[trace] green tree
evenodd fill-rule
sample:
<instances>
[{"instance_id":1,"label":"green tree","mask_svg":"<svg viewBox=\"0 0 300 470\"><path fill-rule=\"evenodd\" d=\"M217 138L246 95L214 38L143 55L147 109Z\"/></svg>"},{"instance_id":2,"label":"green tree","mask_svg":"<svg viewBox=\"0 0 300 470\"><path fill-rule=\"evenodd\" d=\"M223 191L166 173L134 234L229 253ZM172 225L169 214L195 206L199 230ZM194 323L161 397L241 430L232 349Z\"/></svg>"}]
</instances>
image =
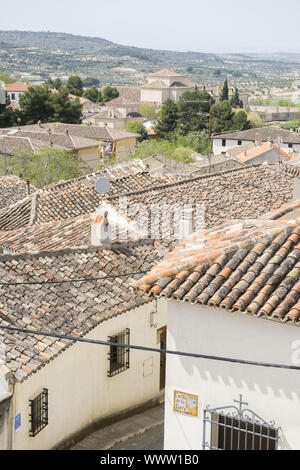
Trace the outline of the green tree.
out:
<instances>
[{"instance_id":1,"label":"green tree","mask_svg":"<svg viewBox=\"0 0 300 470\"><path fill-rule=\"evenodd\" d=\"M205 90L198 91L200 90L195 89L194 91L188 91L182 94L178 102L178 122L180 131L183 135L187 135L190 132L200 132L204 129L208 129L208 115L210 108L211 103L214 103L213 99L209 93Z\"/></svg>"},{"instance_id":2,"label":"green tree","mask_svg":"<svg viewBox=\"0 0 300 470\"><path fill-rule=\"evenodd\" d=\"M81 78L78 76L73 76L70 76L65 85L69 92L70 93L77 96L82 96L83 90L83 84Z\"/></svg>"},{"instance_id":3,"label":"green tree","mask_svg":"<svg viewBox=\"0 0 300 470\"><path fill-rule=\"evenodd\" d=\"M10 106L10 101L8 96L6 94L6 104L0 104L0 128L10 127L14 125L16 121L16 115L14 111Z\"/></svg>"},{"instance_id":4,"label":"green tree","mask_svg":"<svg viewBox=\"0 0 300 470\"><path fill-rule=\"evenodd\" d=\"M33 86L28 89L24 94L20 96L19 102L20 106L20 115L22 124L33 124L38 122L39 120L43 122L48 122L53 115L53 103L52 99L53 95L48 85L43 85L41 86Z\"/></svg>"},{"instance_id":5,"label":"green tree","mask_svg":"<svg viewBox=\"0 0 300 470\"><path fill-rule=\"evenodd\" d=\"M88 88L89 87L94 86L99 87L100 83L100 80L96 78L90 77L88 77L83 80L83 86Z\"/></svg>"},{"instance_id":6,"label":"green tree","mask_svg":"<svg viewBox=\"0 0 300 470\"><path fill-rule=\"evenodd\" d=\"M81 119L82 111L82 106L80 103L78 98L74 99L69 98L69 94L67 88L62 88L56 93L52 94L51 98L53 110L52 116L49 116L49 121L76 124L80 123Z\"/></svg>"},{"instance_id":7,"label":"green tree","mask_svg":"<svg viewBox=\"0 0 300 470\"><path fill-rule=\"evenodd\" d=\"M60 88L57 92L53 93L47 84L42 86L30 87L20 98L20 109L18 113L22 124L34 124L39 121L44 122L50 122L79 123L82 112L82 106L79 101L79 99L73 99L69 98L69 91L64 87Z\"/></svg>"},{"instance_id":8,"label":"green tree","mask_svg":"<svg viewBox=\"0 0 300 470\"><path fill-rule=\"evenodd\" d=\"M105 103L119 97L119 93L116 87L106 86L102 92L103 102Z\"/></svg>"},{"instance_id":9,"label":"green tree","mask_svg":"<svg viewBox=\"0 0 300 470\"><path fill-rule=\"evenodd\" d=\"M237 87L236 86L235 91L230 101L231 106L234 108L241 108L243 107L243 103L240 99L239 95L239 91Z\"/></svg>"},{"instance_id":10,"label":"green tree","mask_svg":"<svg viewBox=\"0 0 300 470\"><path fill-rule=\"evenodd\" d=\"M220 101L228 101L229 99L229 92L228 81L226 78L223 86L223 89L221 94Z\"/></svg>"},{"instance_id":11,"label":"green tree","mask_svg":"<svg viewBox=\"0 0 300 470\"><path fill-rule=\"evenodd\" d=\"M91 86L91 87L84 91L83 95L82 96L87 99L94 102L95 103L101 103L102 101L102 95L100 90L94 85Z\"/></svg>"},{"instance_id":12,"label":"green tree","mask_svg":"<svg viewBox=\"0 0 300 470\"><path fill-rule=\"evenodd\" d=\"M228 101L224 101L215 104L212 109L212 131L215 133L225 132L231 130L232 126L232 120L234 116L231 105Z\"/></svg>"},{"instance_id":13,"label":"green tree","mask_svg":"<svg viewBox=\"0 0 300 470\"><path fill-rule=\"evenodd\" d=\"M141 104L139 107L139 112L149 120L155 120L159 111L157 105L151 103L147 103L145 104Z\"/></svg>"},{"instance_id":14,"label":"green tree","mask_svg":"<svg viewBox=\"0 0 300 470\"><path fill-rule=\"evenodd\" d=\"M162 105L155 129L158 136L162 138L171 138L170 134L175 131L177 127L178 119L178 109L175 103L171 99L167 99L165 103Z\"/></svg>"},{"instance_id":15,"label":"green tree","mask_svg":"<svg viewBox=\"0 0 300 470\"><path fill-rule=\"evenodd\" d=\"M246 130L250 128L251 126L250 122L248 120L247 115L245 111L242 110L235 113L232 119L232 124L231 129L234 130Z\"/></svg>"},{"instance_id":16,"label":"green tree","mask_svg":"<svg viewBox=\"0 0 300 470\"><path fill-rule=\"evenodd\" d=\"M130 132L139 134L141 136L136 140L139 142L150 139L149 138L148 133L147 131L141 122L129 122L127 125L127 131Z\"/></svg>"},{"instance_id":17,"label":"green tree","mask_svg":"<svg viewBox=\"0 0 300 470\"><path fill-rule=\"evenodd\" d=\"M37 154L21 152L10 158L10 167L13 173L23 178L27 179L35 186L39 188L62 180L67 180L75 178L92 171L89 167L82 167L82 163L79 163L77 156L74 153L59 149L54 149L50 147L46 147Z\"/></svg>"}]
</instances>

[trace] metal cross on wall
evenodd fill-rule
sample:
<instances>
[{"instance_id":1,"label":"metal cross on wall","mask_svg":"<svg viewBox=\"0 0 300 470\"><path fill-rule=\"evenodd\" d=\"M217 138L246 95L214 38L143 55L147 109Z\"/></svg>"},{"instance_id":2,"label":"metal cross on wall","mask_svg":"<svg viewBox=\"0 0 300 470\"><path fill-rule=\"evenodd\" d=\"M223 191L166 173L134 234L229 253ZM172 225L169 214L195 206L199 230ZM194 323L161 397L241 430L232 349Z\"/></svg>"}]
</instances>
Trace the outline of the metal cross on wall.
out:
<instances>
[{"instance_id":1,"label":"metal cross on wall","mask_svg":"<svg viewBox=\"0 0 300 470\"><path fill-rule=\"evenodd\" d=\"M243 405L248 406L248 402L243 402L243 397L241 393L240 396L239 400L234 400L233 399L234 403L238 403L239 405L239 414L242 415L243 411Z\"/></svg>"}]
</instances>

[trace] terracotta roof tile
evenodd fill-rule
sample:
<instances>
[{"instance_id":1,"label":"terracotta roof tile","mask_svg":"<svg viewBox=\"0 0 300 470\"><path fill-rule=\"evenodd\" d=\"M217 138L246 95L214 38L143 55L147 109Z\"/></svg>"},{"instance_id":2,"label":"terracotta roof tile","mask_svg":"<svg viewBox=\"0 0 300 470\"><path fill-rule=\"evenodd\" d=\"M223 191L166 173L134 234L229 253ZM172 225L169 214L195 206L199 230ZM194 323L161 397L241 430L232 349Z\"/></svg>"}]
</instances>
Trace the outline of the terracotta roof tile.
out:
<instances>
[{"instance_id":1,"label":"terracotta roof tile","mask_svg":"<svg viewBox=\"0 0 300 470\"><path fill-rule=\"evenodd\" d=\"M165 271L173 271L176 275L176 293L171 289L164 289L164 296L187 302L219 307L234 311L240 311L251 315L300 324L300 250L296 249L298 245L298 235L300 228L300 219L288 221L269 221L263 218L255 221L233 222L217 228L198 235L204 242L204 246L200 246L197 242L197 234L192 235L174 249L172 253L168 254L161 265L154 267L150 275L140 281L135 281L134 286L139 289L141 285L148 285L147 278L152 289L150 295L156 293L153 289ZM223 256L214 256L211 251L210 244L212 240L222 242L222 238L215 236L223 232L223 240L227 240L227 247L223 247ZM211 263L194 266L187 255L186 246L192 251L194 246L198 251L198 257L208 258ZM167 284L173 286L174 281L170 275ZM181 273L183 281L178 287ZM236 246L233 252L232 246Z\"/></svg>"}]
</instances>

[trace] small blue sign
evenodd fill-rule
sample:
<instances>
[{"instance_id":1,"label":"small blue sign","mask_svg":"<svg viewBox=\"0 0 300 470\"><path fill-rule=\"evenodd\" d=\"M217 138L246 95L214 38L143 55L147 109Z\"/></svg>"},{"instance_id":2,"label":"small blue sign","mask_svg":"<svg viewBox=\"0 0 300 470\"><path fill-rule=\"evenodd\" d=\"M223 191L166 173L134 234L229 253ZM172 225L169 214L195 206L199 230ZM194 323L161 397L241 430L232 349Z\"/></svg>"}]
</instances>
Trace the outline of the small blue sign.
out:
<instances>
[{"instance_id":1,"label":"small blue sign","mask_svg":"<svg viewBox=\"0 0 300 470\"><path fill-rule=\"evenodd\" d=\"M21 414L17 414L19 415L15 416L15 432L17 432L21 427Z\"/></svg>"}]
</instances>

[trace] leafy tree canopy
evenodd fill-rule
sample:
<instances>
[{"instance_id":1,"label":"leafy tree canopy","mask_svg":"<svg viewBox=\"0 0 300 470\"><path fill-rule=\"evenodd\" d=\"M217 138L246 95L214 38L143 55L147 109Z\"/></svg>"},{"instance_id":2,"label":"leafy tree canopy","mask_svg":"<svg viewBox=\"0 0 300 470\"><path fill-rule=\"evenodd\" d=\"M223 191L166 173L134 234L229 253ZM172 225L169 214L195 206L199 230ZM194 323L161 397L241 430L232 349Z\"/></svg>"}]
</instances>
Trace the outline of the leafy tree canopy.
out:
<instances>
[{"instance_id":1,"label":"leafy tree canopy","mask_svg":"<svg viewBox=\"0 0 300 470\"><path fill-rule=\"evenodd\" d=\"M67 180L79 177L92 171L89 167L83 167L74 153L59 149L54 149L50 147L46 147L37 154L21 152L10 158L9 166L12 172L20 177L28 179L33 185L39 188L49 184L57 182L61 180Z\"/></svg>"},{"instance_id":2,"label":"leafy tree canopy","mask_svg":"<svg viewBox=\"0 0 300 470\"><path fill-rule=\"evenodd\" d=\"M141 122L129 122L127 125L127 131L130 132L139 134L141 136L136 140L139 142L141 142L145 140L148 140L148 133L147 131Z\"/></svg>"},{"instance_id":3,"label":"leafy tree canopy","mask_svg":"<svg viewBox=\"0 0 300 470\"><path fill-rule=\"evenodd\" d=\"M145 104L141 104L139 107L139 112L149 120L153 120L156 119L157 116L159 111L157 105L151 103L147 103Z\"/></svg>"},{"instance_id":4,"label":"leafy tree canopy","mask_svg":"<svg viewBox=\"0 0 300 470\"><path fill-rule=\"evenodd\" d=\"M119 93L117 89L117 88L109 86L107 86L107 88L106 86L102 92L103 100L104 104L105 103L119 97Z\"/></svg>"},{"instance_id":5,"label":"leafy tree canopy","mask_svg":"<svg viewBox=\"0 0 300 470\"><path fill-rule=\"evenodd\" d=\"M194 91L188 91L182 94L178 102L178 121L181 132L185 135L191 132L199 132L204 129L208 129L209 119L208 121L208 116L210 109L211 103L215 103L212 97L206 90L199 90L195 89Z\"/></svg>"},{"instance_id":6,"label":"leafy tree canopy","mask_svg":"<svg viewBox=\"0 0 300 470\"><path fill-rule=\"evenodd\" d=\"M83 85L82 81L80 77L73 75L75 76L70 76L65 85L69 92L70 93L77 96L82 96L83 92Z\"/></svg>"},{"instance_id":7,"label":"leafy tree canopy","mask_svg":"<svg viewBox=\"0 0 300 470\"><path fill-rule=\"evenodd\" d=\"M80 123L80 120L82 112L82 106L77 98L74 100L68 97L69 91L64 87L60 88L56 93L51 92L51 90L48 85L41 85L43 86L30 87L20 98L20 109L19 114L22 124L34 124L39 121L46 122Z\"/></svg>"},{"instance_id":8,"label":"leafy tree canopy","mask_svg":"<svg viewBox=\"0 0 300 470\"><path fill-rule=\"evenodd\" d=\"M101 91L94 85L91 86L91 87L84 91L84 92L82 96L87 99L94 102L95 103L101 103L103 98L102 97Z\"/></svg>"},{"instance_id":9,"label":"leafy tree canopy","mask_svg":"<svg viewBox=\"0 0 300 470\"><path fill-rule=\"evenodd\" d=\"M178 122L178 109L175 103L171 99L167 99L165 103L162 105L155 129L156 132L159 137L170 139L170 134L176 130Z\"/></svg>"}]
</instances>

